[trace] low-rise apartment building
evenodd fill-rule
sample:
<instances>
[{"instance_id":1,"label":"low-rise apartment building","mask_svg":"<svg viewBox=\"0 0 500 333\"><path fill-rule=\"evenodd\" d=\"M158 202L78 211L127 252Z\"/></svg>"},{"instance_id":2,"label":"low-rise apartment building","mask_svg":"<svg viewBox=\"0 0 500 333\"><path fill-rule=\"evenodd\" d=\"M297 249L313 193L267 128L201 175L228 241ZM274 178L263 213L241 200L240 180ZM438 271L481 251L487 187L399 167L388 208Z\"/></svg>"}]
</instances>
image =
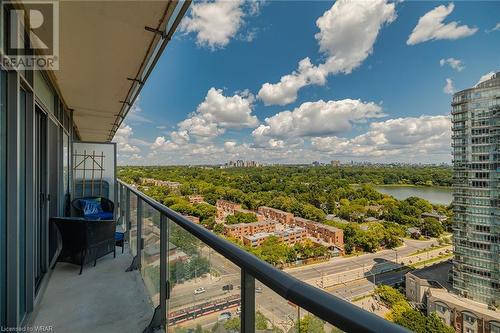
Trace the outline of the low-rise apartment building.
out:
<instances>
[{"instance_id":1,"label":"low-rise apartment building","mask_svg":"<svg viewBox=\"0 0 500 333\"><path fill-rule=\"evenodd\" d=\"M234 214L236 210L242 209L241 205L230 201L220 199L216 201L217 217L217 219L225 219L226 216Z\"/></svg>"},{"instance_id":2,"label":"low-rise apartment building","mask_svg":"<svg viewBox=\"0 0 500 333\"><path fill-rule=\"evenodd\" d=\"M293 228L288 228L274 232L275 237L276 236L282 241L288 245L292 246L297 243L302 242L307 236L307 232L305 228L299 227L291 227Z\"/></svg>"},{"instance_id":3,"label":"low-rise apartment building","mask_svg":"<svg viewBox=\"0 0 500 333\"><path fill-rule=\"evenodd\" d=\"M264 221L251 223L241 223L230 225L225 225L225 235L232 237L239 239L243 241L243 237L253 235L259 233L270 233L275 231L277 223L271 220Z\"/></svg>"},{"instance_id":4,"label":"low-rise apartment building","mask_svg":"<svg viewBox=\"0 0 500 333\"><path fill-rule=\"evenodd\" d=\"M272 233L264 232L260 232L262 233L258 233L251 235L242 236L243 244L247 246L256 247L261 246L264 241L270 236L272 235Z\"/></svg>"},{"instance_id":5,"label":"low-rise apartment building","mask_svg":"<svg viewBox=\"0 0 500 333\"><path fill-rule=\"evenodd\" d=\"M308 235L330 245L342 249L344 248L343 230L338 228L317 222L311 220L298 217L294 217L294 224L301 227L306 229Z\"/></svg>"},{"instance_id":6,"label":"low-rise apartment building","mask_svg":"<svg viewBox=\"0 0 500 333\"><path fill-rule=\"evenodd\" d=\"M233 215L236 213L252 214L256 215L258 223L266 220L265 216L262 215L250 210L242 208L241 204L237 204L233 202L224 200L216 200L217 218L219 220L223 220L229 215Z\"/></svg>"},{"instance_id":7,"label":"low-rise apartment building","mask_svg":"<svg viewBox=\"0 0 500 333\"><path fill-rule=\"evenodd\" d=\"M465 298L441 288L430 288L427 293L427 311L428 315L434 313L444 321L448 325L452 326L457 333L500 333L500 313L490 308L485 304L481 303Z\"/></svg>"},{"instance_id":8,"label":"low-rise apartment building","mask_svg":"<svg viewBox=\"0 0 500 333\"><path fill-rule=\"evenodd\" d=\"M140 182L142 185L157 186L165 186L171 189L177 190L180 188L181 184L182 183L176 182L159 180L151 178L140 178Z\"/></svg>"},{"instance_id":9,"label":"low-rise apartment building","mask_svg":"<svg viewBox=\"0 0 500 333\"><path fill-rule=\"evenodd\" d=\"M452 264L449 260L424 268L410 272L405 275L406 283L406 297L418 308L426 310L428 315L434 313L448 325L452 326L457 333L500 333L500 313L490 308L486 305L460 296L453 289L451 282L451 274Z\"/></svg>"},{"instance_id":10,"label":"low-rise apartment building","mask_svg":"<svg viewBox=\"0 0 500 333\"><path fill-rule=\"evenodd\" d=\"M272 232L261 232L250 235L242 236L243 244L249 246L253 247L257 247L261 245L268 237L273 236L277 237L281 241L290 246L303 241L307 237L307 233L305 228L297 227L294 227Z\"/></svg>"},{"instance_id":11,"label":"low-rise apartment building","mask_svg":"<svg viewBox=\"0 0 500 333\"><path fill-rule=\"evenodd\" d=\"M284 211L269 207L263 206L262 206L258 208L258 213L264 216L268 219L270 219L283 224L289 225L293 223L294 216L292 213L284 212Z\"/></svg>"}]
</instances>

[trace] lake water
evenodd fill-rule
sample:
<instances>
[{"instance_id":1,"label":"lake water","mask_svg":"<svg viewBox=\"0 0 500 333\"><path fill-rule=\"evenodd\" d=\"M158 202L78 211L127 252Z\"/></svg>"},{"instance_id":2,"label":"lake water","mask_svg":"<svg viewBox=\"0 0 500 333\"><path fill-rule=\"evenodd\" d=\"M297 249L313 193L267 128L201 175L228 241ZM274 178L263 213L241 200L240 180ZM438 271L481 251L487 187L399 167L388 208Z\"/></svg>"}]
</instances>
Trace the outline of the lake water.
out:
<instances>
[{"instance_id":1,"label":"lake water","mask_svg":"<svg viewBox=\"0 0 500 333\"><path fill-rule=\"evenodd\" d=\"M438 204L449 205L452 201L452 189L444 187L428 187L406 186L373 186L380 192L386 194L391 195L399 200L403 200L407 198L412 196L419 197L425 199L434 204Z\"/></svg>"}]
</instances>

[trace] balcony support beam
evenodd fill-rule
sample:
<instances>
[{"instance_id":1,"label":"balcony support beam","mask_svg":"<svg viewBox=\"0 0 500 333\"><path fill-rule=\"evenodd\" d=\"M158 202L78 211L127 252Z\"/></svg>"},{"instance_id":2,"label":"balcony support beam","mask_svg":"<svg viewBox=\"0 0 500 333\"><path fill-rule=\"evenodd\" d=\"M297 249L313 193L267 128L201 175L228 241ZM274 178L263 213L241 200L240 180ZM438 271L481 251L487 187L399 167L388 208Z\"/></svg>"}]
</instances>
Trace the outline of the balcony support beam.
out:
<instances>
[{"instance_id":1,"label":"balcony support beam","mask_svg":"<svg viewBox=\"0 0 500 333\"><path fill-rule=\"evenodd\" d=\"M243 269L241 271L241 323L240 332L255 332L255 280L253 276Z\"/></svg>"}]
</instances>

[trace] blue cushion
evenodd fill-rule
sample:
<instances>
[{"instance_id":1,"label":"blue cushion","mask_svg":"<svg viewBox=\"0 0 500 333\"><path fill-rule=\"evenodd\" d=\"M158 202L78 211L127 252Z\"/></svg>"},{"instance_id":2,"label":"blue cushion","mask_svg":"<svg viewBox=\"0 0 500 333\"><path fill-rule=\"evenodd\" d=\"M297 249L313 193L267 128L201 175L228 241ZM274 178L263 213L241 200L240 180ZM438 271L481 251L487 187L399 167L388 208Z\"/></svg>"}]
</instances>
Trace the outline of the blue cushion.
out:
<instances>
[{"instance_id":1,"label":"blue cushion","mask_svg":"<svg viewBox=\"0 0 500 333\"><path fill-rule=\"evenodd\" d=\"M100 220L112 220L113 218L113 213L111 212L99 212L101 213L91 214L85 215L85 219Z\"/></svg>"},{"instance_id":2,"label":"blue cushion","mask_svg":"<svg viewBox=\"0 0 500 333\"><path fill-rule=\"evenodd\" d=\"M104 212L104 211L98 214L99 219L104 220L112 220L113 218L113 212Z\"/></svg>"},{"instance_id":3,"label":"blue cushion","mask_svg":"<svg viewBox=\"0 0 500 333\"><path fill-rule=\"evenodd\" d=\"M120 232L115 232L115 241L119 241L124 239L124 233Z\"/></svg>"},{"instance_id":4,"label":"blue cushion","mask_svg":"<svg viewBox=\"0 0 500 333\"><path fill-rule=\"evenodd\" d=\"M95 198L91 199L80 199L80 206L83 211L84 217L88 218L95 215L103 212L101 204L100 198Z\"/></svg>"}]
</instances>

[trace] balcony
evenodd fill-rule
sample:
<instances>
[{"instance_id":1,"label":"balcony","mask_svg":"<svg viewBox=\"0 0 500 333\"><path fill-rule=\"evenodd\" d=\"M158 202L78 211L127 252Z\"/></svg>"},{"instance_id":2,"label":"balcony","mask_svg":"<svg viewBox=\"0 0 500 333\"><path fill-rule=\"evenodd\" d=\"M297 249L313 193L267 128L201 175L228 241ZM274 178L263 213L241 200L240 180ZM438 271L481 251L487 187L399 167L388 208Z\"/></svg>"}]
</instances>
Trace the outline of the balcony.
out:
<instances>
[{"instance_id":1,"label":"balcony","mask_svg":"<svg viewBox=\"0 0 500 333\"><path fill-rule=\"evenodd\" d=\"M133 257L128 252L117 256L114 260L111 254L99 260L96 266L91 268L86 268L82 275L77 274L78 270L77 266L71 264L59 263L53 271L34 319L30 326L37 327L52 327L54 332L141 332L148 325L153 313L153 307L147 294L139 271L125 273Z\"/></svg>"},{"instance_id":2,"label":"balcony","mask_svg":"<svg viewBox=\"0 0 500 333\"><path fill-rule=\"evenodd\" d=\"M297 279L279 270L166 207L121 181L117 181L118 199L117 219L119 226L125 230L129 247L124 254L118 253L114 260L111 254L97 261L96 267L84 267L82 276L77 274L78 266L58 263L52 274L33 323L34 326L52 325L57 332L75 332L102 331L108 332L139 331L152 332L159 329L184 332L198 327L219 332L253 332L265 329L286 332L294 330L300 320L315 318L329 332L337 329L347 332L407 332L407 330L356 306Z\"/></svg>"}]
</instances>

